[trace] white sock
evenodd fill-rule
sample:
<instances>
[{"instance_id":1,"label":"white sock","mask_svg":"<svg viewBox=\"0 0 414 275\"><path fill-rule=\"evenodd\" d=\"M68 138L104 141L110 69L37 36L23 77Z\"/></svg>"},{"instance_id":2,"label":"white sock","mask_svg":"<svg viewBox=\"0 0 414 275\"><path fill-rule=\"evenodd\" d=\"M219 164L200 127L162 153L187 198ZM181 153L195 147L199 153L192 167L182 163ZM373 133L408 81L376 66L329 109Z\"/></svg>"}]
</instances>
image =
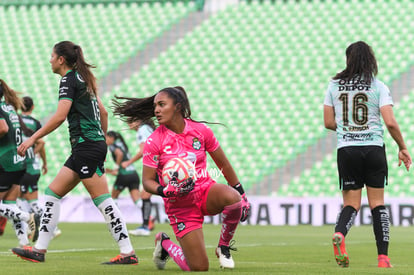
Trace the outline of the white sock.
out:
<instances>
[{"instance_id":1,"label":"white sock","mask_svg":"<svg viewBox=\"0 0 414 275\"><path fill-rule=\"evenodd\" d=\"M144 204L142 199L138 199L135 203L135 205L137 208L138 212L138 216L142 217L141 218L141 223L144 224L143 206Z\"/></svg>"},{"instance_id":2,"label":"white sock","mask_svg":"<svg viewBox=\"0 0 414 275\"><path fill-rule=\"evenodd\" d=\"M139 199L135 202L135 204L139 211L141 211L142 205L142 201L143 200Z\"/></svg>"},{"instance_id":3,"label":"white sock","mask_svg":"<svg viewBox=\"0 0 414 275\"><path fill-rule=\"evenodd\" d=\"M28 222L30 219L30 214L27 212L21 210L15 205L17 204L8 204L0 203L0 215L7 218L8 219L16 220L18 221L22 220L26 222Z\"/></svg>"},{"instance_id":4,"label":"white sock","mask_svg":"<svg viewBox=\"0 0 414 275\"><path fill-rule=\"evenodd\" d=\"M37 198L36 200L33 200L29 202L30 204L30 206L34 213L38 215L42 215L42 208L39 206Z\"/></svg>"},{"instance_id":5,"label":"white sock","mask_svg":"<svg viewBox=\"0 0 414 275\"><path fill-rule=\"evenodd\" d=\"M29 212L30 213L31 208L27 200L26 200L22 198L17 198L16 201L17 206L22 210L26 212Z\"/></svg>"},{"instance_id":6,"label":"white sock","mask_svg":"<svg viewBox=\"0 0 414 275\"><path fill-rule=\"evenodd\" d=\"M150 216L153 218L156 218L157 216L157 211L155 206L154 205L153 203L151 207L151 212Z\"/></svg>"},{"instance_id":7,"label":"white sock","mask_svg":"<svg viewBox=\"0 0 414 275\"><path fill-rule=\"evenodd\" d=\"M47 250L49 244L54 235L54 231L59 221L60 211L60 206L61 202L58 198L48 195L44 195L45 200L44 213L43 213L39 229L39 237L35 245L35 248L41 250Z\"/></svg>"},{"instance_id":8,"label":"white sock","mask_svg":"<svg viewBox=\"0 0 414 275\"><path fill-rule=\"evenodd\" d=\"M106 222L109 230L112 236L117 243L120 249L121 254L128 254L134 251L128 234L126 224L123 218L119 209L115 203L112 198L109 197L103 201L97 206L103 215Z\"/></svg>"},{"instance_id":9,"label":"white sock","mask_svg":"<svg viewBox=\"0 0 414 275\"><path fill-rule=\"evenodd\" d=\"M23 221L19 221L13 220L12 222L14 230L15 230L16 236L17 237L19 241L19 245L23 247L24 246L29 245L29 240L27 235L27 231L28 227L27 223Z\"/></svg>"}]
</instances>

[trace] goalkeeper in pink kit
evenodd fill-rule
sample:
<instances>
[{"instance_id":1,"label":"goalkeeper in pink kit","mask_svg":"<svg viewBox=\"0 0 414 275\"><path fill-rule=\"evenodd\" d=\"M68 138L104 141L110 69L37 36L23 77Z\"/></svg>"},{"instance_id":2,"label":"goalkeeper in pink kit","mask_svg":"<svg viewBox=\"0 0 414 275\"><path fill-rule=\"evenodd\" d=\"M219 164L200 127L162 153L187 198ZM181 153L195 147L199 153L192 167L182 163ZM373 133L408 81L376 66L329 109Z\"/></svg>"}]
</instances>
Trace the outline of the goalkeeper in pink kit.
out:
<instances>
[{"instance_id":1,"label":"goalkeeper in pink kit","mask_svg":"<svg viewBox=\"0 0 414 275\"><path fill-rule=\"evenodd\" d=\"M204 216L222 213L222 228L216 254L219 259L220 266L224 268L234 268L234 262L230 253L230 242L240 221L245 221L249 215L250 207L243 189L234 170L211 129L201 122L195 121L191 118L191 110L186 91L181 87L167 87L150 97L144 98L129 98L117 97L125 102L114 101L115 106L114 113L126 121L144 120L155 117L160 125L147 140L144 148L143 167L143 183L146 191L162 196L165 204L165 210L180 246L171 241L167 234L161 232L156 235L153 259L158 269L164 269L167 261L170 257L185 271L206 271L209 267L202 228ZM178 187L174 184L164 183L161 176L163 167L169 160L176 157L186 158L195 164L197 177L195 181L189 180ZM208 152L227 181L228 185L216 183L207 173L207 157L206 152ZM160 183L156 181L158 175Z\"/></svg>"}]
</instances>

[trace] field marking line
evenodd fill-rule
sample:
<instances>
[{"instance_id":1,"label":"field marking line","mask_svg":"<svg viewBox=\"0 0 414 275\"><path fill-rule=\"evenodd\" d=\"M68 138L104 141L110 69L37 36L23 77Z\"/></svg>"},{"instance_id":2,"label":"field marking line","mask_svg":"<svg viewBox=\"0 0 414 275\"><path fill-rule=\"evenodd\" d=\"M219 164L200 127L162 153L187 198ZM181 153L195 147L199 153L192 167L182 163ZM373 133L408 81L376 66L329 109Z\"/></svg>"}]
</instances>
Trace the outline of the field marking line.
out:
<instances>
[{"instance_id":1,"label":"field marking line","mask_svg":"<svg viewBox=\"0 0 414 275\"><path fill-rule=\"evenodd\" d=\"M77 252L100 251L110 251L118 249L115 247L113 248L74 248L54 250L48 250L47 254L48 253L57 253ZM290 246L295 245L293 246L299 245L299 243L283 242L276 242L272 243L257 243L234 245L237 247L253 247L274 246ZM154 247L152 246L141 247L143 246L139 247L134 247L135 251L150 250L154 249ZM10 248L8 251L0 251L0 255L7 255L11 254L13 255ZM330 242L319 243L316 245L321 246L331 246ZM365 243L369 243L369 241L363 242L352 242L352 241L349 243L358 244ZM211 245L206 245L207 250L208 249L214 248L217 246Z\"/></svg>"}]
</instances>

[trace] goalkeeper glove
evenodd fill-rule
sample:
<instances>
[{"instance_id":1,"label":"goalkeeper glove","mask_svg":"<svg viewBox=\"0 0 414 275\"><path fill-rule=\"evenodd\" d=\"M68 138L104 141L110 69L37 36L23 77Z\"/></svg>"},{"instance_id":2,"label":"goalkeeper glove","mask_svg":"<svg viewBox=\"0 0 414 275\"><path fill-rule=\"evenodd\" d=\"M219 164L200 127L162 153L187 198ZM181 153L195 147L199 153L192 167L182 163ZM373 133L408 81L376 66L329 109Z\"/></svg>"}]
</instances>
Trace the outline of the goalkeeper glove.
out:
<instances>
[{"instance_id":1,"label":"goalkeeper glove","mask_svg":"<svg viewBox=\"0 0 414 275\"><path fill-rule=\"evenodd\" d=\"M250 210L251 206L247 199L246 195L243 188L240 183L238 183L234 186L231 186L238 191L241 196L242 200L242 215L240 219L241 222L243 222L247 220L250 214Z\"/></svg>"},{"instance_id":2,"label":"goalkeeper glove","mask_svg":"<svg viewBox=\"0 0 414 275\"><path fill-rule=\"evenodd\" d=\"M192 178L188 178L188 179L179 184L178 184L177 180L177 176L174 174L167 186L164 187L160 185L157 189L157 193L161 196L164 197L174 197L186 195L194 189L195 183L193 179Z\"/></svg>"}]
</instances>

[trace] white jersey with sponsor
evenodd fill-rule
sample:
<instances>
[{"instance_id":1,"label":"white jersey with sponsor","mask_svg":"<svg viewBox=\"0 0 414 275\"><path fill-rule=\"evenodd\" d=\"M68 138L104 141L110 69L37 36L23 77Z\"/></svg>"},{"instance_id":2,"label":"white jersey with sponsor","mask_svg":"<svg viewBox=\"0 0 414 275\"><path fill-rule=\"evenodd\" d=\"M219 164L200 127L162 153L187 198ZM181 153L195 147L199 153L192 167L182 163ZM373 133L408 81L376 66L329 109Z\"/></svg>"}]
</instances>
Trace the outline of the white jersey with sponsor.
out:
<instances>
[{"instance_id":1,"label":"white jersey with sponsor","mask_svg":"<svg viewBox=\"0 0 414 275\"><path fill-rule=\"evenodd\" d=\"M357 78L349 81L341 80L330 80L323 105L333 106L335 111L335 119L337 126L336 130L337 134L337 148L341 148L347 146L363 146L372 145L383 146L383 129L381 120L380 107L387 105L393 105L393 103L389 88L382 82L374 78L370 84L366 84L363 79Z\"/></svg>"},{"instance_id":2,"label":"white jersey with sponsor","mask_svg":"<svg viewBox=\"0 0 414 275\"><path fill-rule=\"evenodd\" d=\"M145 143L146 139L152 134L154 130L147 124L142 124L138 129L136 135L136 137L138 144Z\"/></svg>"}]
</instances>

